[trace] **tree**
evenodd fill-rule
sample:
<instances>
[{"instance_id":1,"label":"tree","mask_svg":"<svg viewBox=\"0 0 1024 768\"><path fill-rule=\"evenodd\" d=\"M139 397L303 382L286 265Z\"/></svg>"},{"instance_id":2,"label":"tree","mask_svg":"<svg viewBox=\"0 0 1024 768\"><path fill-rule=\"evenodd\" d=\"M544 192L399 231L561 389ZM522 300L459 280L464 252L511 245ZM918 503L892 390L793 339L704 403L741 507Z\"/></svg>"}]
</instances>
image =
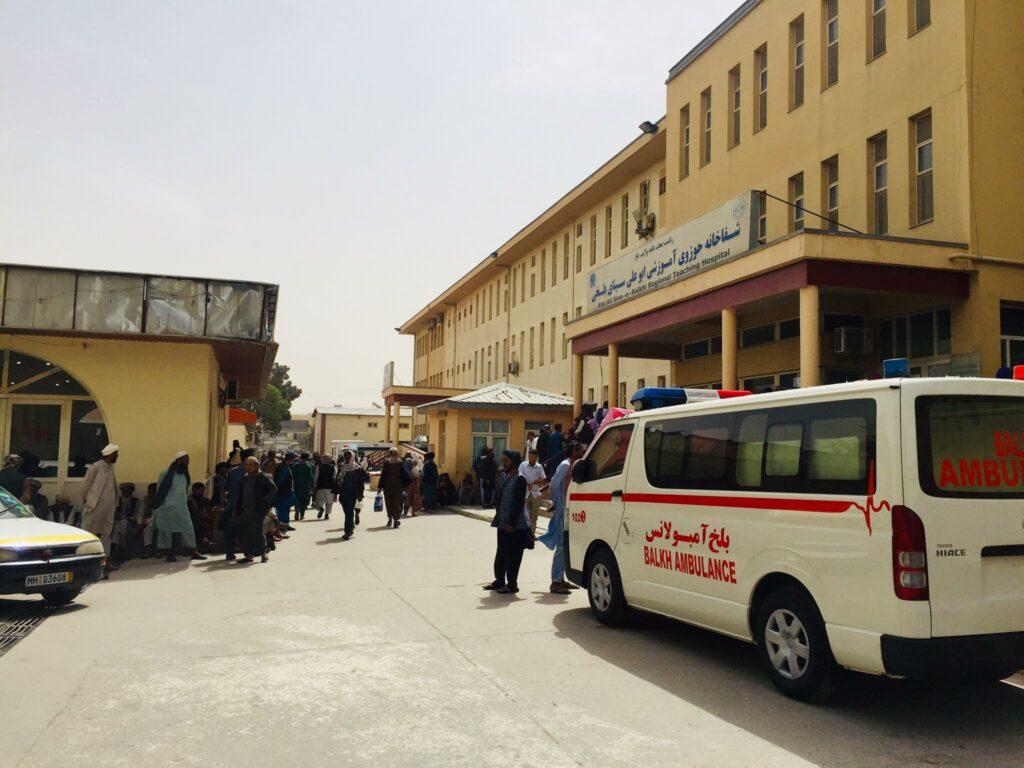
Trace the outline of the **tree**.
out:
<instances>
[{"instance_id":1,"label":"tree","mask_svg":"<svg viewBox=\"0 0 1024 768\"><path fill-rule=\"evenodd\" d=\"M274 386L289 406L302 395L302 390L291 381L289 375L290 367L274 362L269 379L270 385Z\"/></svg>"},{"instance_id":2,"label":"tree","mask_svg":"<svg viewBox=\"0 0 1024 768\"><path fill-rule=\"evenodd\" d=\"M274 362L265 395L262 400L246 400L241 403L242 407L255 412L259 418L255 436L257 444L264 434L273 435L279 433L282 421L291 419L290 409L291 403L301 395L302 390L290 380L288 367Z\"/></svg>"}]
</instances>

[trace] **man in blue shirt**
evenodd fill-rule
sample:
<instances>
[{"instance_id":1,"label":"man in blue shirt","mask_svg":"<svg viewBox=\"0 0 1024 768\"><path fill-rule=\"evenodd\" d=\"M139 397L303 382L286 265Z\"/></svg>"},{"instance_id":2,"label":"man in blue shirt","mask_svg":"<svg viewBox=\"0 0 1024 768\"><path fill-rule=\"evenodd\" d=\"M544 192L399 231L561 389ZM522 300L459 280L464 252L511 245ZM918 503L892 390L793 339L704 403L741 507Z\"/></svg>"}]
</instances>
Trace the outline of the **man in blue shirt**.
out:
<instances>
[{"instance_id":1,"label":"man in blue shirt","mask_svg":"<svg viewBox=\"0 0 1024 768\"><path fill-rule=\"evenodd\" d=\"M551 499L554 505L552 516L547 533L537 539L550 549L554 549L554 554L551 573L552 577L550 588L551 593L567 595L576 587L565 580L565 564L564 541L565 517L568 485L570 481L572 464L582 455L583 449L579 443L573 442L566 447L566 457L557 468L549 486Z\"/></svg>"}]
</instances>

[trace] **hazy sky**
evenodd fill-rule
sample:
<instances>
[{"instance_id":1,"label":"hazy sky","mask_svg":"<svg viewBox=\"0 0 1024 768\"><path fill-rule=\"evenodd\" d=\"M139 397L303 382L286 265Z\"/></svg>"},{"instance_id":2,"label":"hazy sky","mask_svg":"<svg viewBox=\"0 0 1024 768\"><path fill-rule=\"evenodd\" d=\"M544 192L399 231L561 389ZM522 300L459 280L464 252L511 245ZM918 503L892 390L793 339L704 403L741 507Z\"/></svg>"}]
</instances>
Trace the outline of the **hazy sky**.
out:
<instances>
[{"instance_id":1,"label":"hazy sky","mask_svg":"<svg viewBox=\"0 0 1024 768\"><path fill-rule=\"evenodd\" d=\"M739 0L653 0L644 3L598 2L189 2L0 0L0 261L257 280L281 285L277 331L279 357L305 392L294 412L325 404L363 405L380 399L381 367L394 358L400 383L411 384L411 339L393 332L398 325L636 136L639 122L663 115L667 69L739 4Z\"/></svg>"}]
</instances>

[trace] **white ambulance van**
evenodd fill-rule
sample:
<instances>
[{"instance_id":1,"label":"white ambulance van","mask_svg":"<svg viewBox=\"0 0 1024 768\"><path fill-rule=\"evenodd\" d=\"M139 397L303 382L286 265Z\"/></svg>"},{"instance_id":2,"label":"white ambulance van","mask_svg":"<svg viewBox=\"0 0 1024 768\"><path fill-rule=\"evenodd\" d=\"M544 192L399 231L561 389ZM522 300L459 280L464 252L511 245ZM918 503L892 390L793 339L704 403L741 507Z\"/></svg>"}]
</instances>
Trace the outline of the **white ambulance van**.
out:
<instances>
[{"instance_id":1,"label":"white ambulance van","mask_svg":"<svg viewBox=\"0 0 1024 768\"><path fill-rule=\"evenodd\" d=\"M771 681L787 695L804 700L816 699L830 687L836 667L901 677L954 676L997 681L1024 666L1024 381L956 378L871 380L634 412L607 426L573 468L566 528L569 579L588 590L592 611L605 624L621 622L631 606L756 643Z\"/></svg>"}]
</instances>

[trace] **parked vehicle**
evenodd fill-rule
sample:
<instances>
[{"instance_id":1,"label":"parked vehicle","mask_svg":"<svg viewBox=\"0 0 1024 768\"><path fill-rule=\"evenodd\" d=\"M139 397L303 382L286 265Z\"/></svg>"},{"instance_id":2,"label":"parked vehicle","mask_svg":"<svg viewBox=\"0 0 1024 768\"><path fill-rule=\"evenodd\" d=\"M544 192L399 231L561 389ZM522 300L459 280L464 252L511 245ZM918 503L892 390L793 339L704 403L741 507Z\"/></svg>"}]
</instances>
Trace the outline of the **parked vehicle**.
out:
<instances>
[{"instance_id":1,"label":"parked vehicle","mask_svg":"<svg viewBox=\"0 0 1024 768\"><path fill-rule=\"evenodd\" d=\"M934 378L861 382L695 403L634 413L608 425L573 469L566 537L569 579L588 589L592 611L603 623L621 623L630 607L658 613L756 644L770 679L784 694L807 701L829 689L837 667L901 677L944 675L996 680L1024 667L1024 381Z\"/></svg>"},{"instance_id":2,"label":"parked vehicle","mask_svg":"<svg viewBox=\"0 0 1024 768\"><path fill-rule=\"evenodd\" d=\"M100 579L106 561L103 546L97 537L76 527L39 519L25 506L6 490L0 489L0 594L40 594L49 604L60 605L72 602L86 585Z\"/></svg>"}]
</instances>

